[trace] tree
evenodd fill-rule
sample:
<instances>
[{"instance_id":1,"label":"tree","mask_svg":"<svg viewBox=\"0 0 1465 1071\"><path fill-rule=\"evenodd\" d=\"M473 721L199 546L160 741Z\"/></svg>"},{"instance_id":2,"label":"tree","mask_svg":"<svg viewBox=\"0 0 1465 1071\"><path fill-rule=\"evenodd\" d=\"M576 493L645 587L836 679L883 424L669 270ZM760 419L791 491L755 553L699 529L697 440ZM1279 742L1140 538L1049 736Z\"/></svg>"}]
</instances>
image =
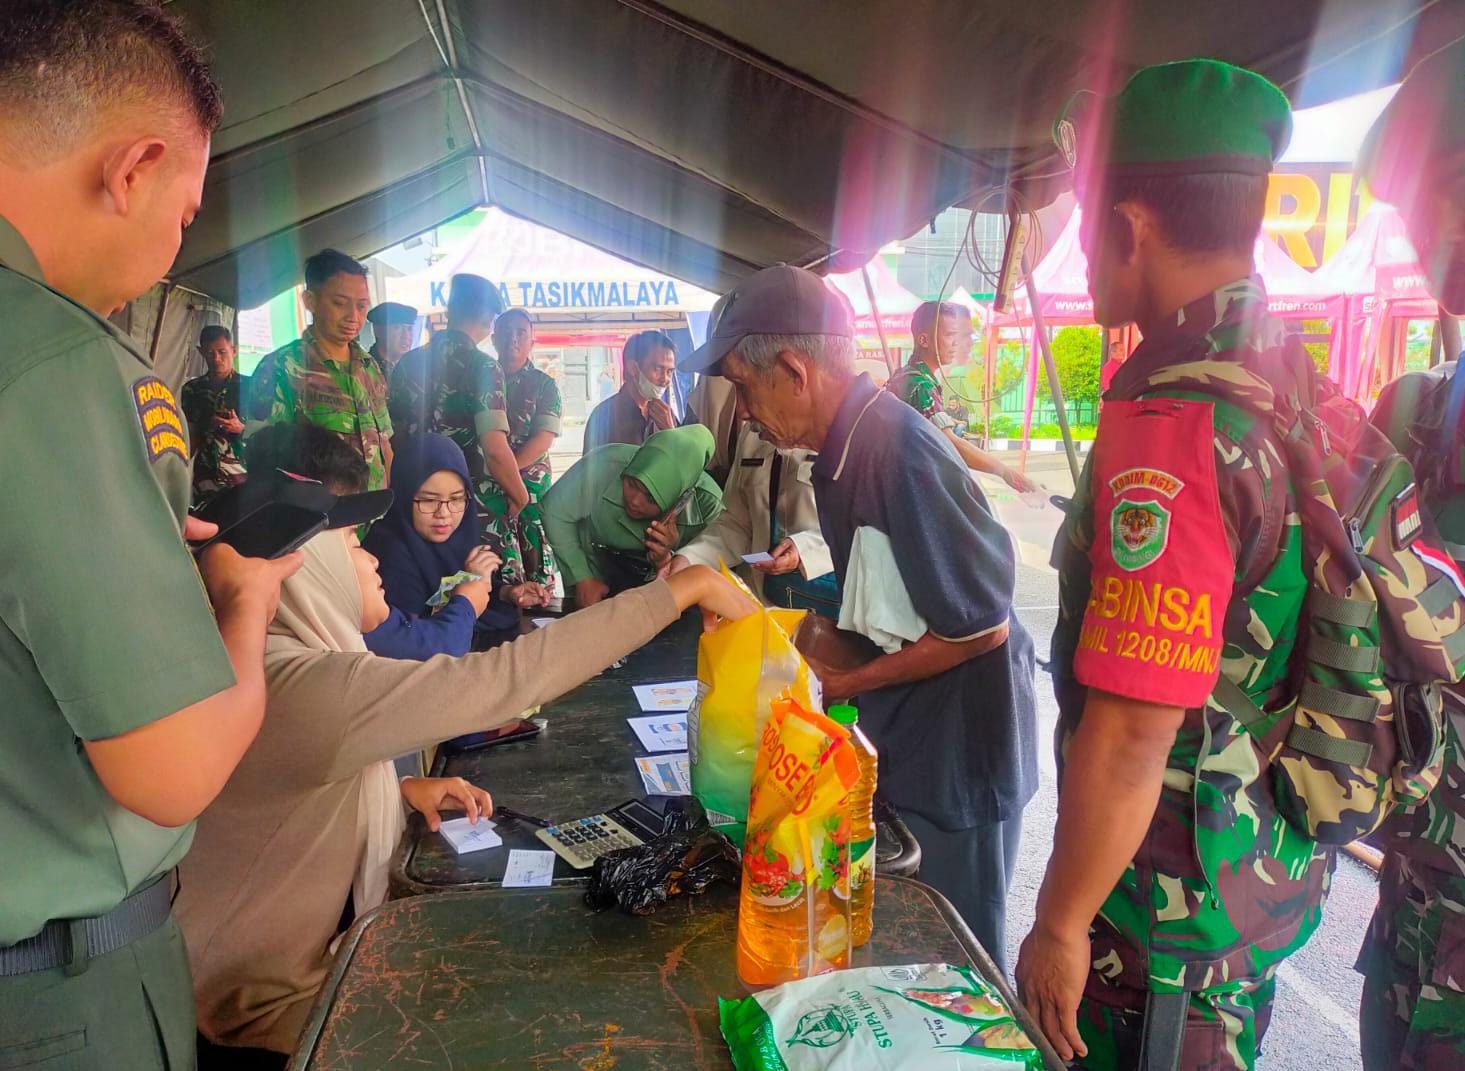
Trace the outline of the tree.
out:
<instances>
[{"instance_id":1,"label":"tree","mask_svg":"<svg viewBox=\"0 0 1465 1071\"><path fill-rule=\"evenodd\" d=\"M1060 387L1069 406L1092 406L1097 404L1100 392L1100 367L1103 350L1102 334L1098 327L1065 327L1056 332L1050 344ZM1052 401L1046 372L1040 365L1036 396L1045 401Z\"/></svg>"}]
</instances>

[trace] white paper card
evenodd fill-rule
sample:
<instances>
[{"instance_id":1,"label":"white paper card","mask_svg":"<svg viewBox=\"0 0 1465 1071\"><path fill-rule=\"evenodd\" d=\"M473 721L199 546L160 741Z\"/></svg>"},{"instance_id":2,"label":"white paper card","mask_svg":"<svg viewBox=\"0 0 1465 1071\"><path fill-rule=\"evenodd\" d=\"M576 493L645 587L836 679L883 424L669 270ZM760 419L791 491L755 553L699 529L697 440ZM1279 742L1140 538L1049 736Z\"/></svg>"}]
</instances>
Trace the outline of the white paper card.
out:
<instances>
[{"instance_id":1,"label":"white paper card","mask_svg":"<svg viewBox=\"0 0 1465 1071\"><path fill-rule=\"evenodd\" d=\"M470 824L470 820L466 817L444 821L440 827L440 831L458 854L462 854L500 846L503 840L495 831L495 824L492 820L480 818L476 825Z\"/></svg>"},{"instance_id":2,"label":"white paper card","mask_svg":"<svg viewBox=\"0 0 1465 1071\"><path fill-rule=\"evenodd\" d=\"M536 887L547 887L551 885L556 854L552 851L511 849L502 884L503 888Z\"/></svg>"},{"instance_id":3,"label":"white paper card","mask_svg":"<svg viewBox=\"0 0 1465 1071\"><path fill-rule=\"evenodd\" d=\"M535 628L544 628L554 623L557 619L553 617L535 617L530 619Z\"/></svg>"},{"instance_id":4,"label":"white paper card","mask_svg":"<svg viewBox=\"0 0 1465 1071\"><path fill-rule=\"evenodd\" d=\"M766 552L758 552L741 556L743 562L751 565L771 562L775 559L772 554Z\"/></svg>"},{"instance_id":5,"label":"white paper card","mask_svg":"<svg viewBox=\"0 0 1465 1071\"><path fill-rule=\"evenodd\" d=\"M683 712L689 709L696 695L697 683L695 679L633 685L633 690L642 711L647 713L666 712Z\"/></svg>"},{"instance_id":6,"label":"white paper card","mask_svg":"<svg viewBox=\"0 0 1465 1071\"><path fill-rule=\"evenodd\" d=\"M684 752L679 754L665 754L636 758L636 764L648 795L681 796L691 794L688 755Z\"/></svg>"},{"instance_id":7,"label":"white paper card","mask_svg":"<svg viewBox=\"0 0 1465 1071\"><path fill-rule=\"evenodd\" d=\"M687 727L687 720L685 716L666 715L646 717L629 718L628 721L645 749L652 752L686 751L688 746Z\"/></svg>"}]
</instances>

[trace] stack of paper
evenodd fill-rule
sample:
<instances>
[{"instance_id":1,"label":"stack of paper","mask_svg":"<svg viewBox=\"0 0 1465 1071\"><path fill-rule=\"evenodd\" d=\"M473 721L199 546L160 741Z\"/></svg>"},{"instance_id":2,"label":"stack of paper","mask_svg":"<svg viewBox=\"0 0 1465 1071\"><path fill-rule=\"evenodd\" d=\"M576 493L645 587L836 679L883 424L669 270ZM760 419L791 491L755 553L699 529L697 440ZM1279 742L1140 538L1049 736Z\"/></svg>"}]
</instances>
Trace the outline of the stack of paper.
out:
<instances>
[{"instance_id":1,"label":"stack of paper","mask_svg":"<svg viewBox=\"0 0 1465 1071\"><path fill-rule=\"evenodd\" d=\"M442 822L440 832L453 847L456 853L462 854L500 846L503 840L495 831L495 824L492 820L480 818L476 824L471 824L469 819L465 817Z\"/></svg>"}]
</instances>

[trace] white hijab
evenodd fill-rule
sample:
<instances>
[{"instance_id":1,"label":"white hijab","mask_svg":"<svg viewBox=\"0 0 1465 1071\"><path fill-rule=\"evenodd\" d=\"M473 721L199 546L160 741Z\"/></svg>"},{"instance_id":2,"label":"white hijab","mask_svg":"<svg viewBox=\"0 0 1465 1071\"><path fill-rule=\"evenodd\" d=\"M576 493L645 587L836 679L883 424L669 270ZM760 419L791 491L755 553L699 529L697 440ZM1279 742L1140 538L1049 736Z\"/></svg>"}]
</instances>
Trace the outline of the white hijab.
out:
<instances>
[{"instance_id":1,"label":"white hijab","mask_svg":"<svg viewBox=\"0 0 1465 1071\"><path fill-rule=\"evenodd\" d=\"M266 676L268 682L270 664L282 655L296 655L303 651L366 653L361 627L363 606L359 585L343 531L330 531L316 536L304 546L305 562L299 571L283 583L277 613L270 625L266 643ZM405 828L402 796L393 763L381 762L365 768L359 776L358 836L362 849L352 887L354 911L358 916L385 901L390 861Z\"/></svg>"}]
</instances>

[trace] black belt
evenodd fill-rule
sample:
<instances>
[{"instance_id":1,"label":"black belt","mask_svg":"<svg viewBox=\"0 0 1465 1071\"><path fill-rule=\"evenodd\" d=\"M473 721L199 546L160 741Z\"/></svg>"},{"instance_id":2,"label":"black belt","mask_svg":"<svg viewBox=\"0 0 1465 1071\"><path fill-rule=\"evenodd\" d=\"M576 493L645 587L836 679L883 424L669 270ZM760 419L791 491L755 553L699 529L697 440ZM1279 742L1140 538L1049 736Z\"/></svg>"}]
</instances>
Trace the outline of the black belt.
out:
<instances>
[{"instance_id":1,"label":"black belt","mask_svg":"<svg viewBox=\"0 0 1465 1071\"><path fill-rule=\"evenodd\" d=\"M172 886L170 875L164 875L124 899L116 908L101 916L78 919L49 921L39 933L15 945L0 947L0 977L16 976L65 966L70 975L85 971L88 959L117 950L156 931L168 918L171 910Z\"/></svg>"}]
</instances>

